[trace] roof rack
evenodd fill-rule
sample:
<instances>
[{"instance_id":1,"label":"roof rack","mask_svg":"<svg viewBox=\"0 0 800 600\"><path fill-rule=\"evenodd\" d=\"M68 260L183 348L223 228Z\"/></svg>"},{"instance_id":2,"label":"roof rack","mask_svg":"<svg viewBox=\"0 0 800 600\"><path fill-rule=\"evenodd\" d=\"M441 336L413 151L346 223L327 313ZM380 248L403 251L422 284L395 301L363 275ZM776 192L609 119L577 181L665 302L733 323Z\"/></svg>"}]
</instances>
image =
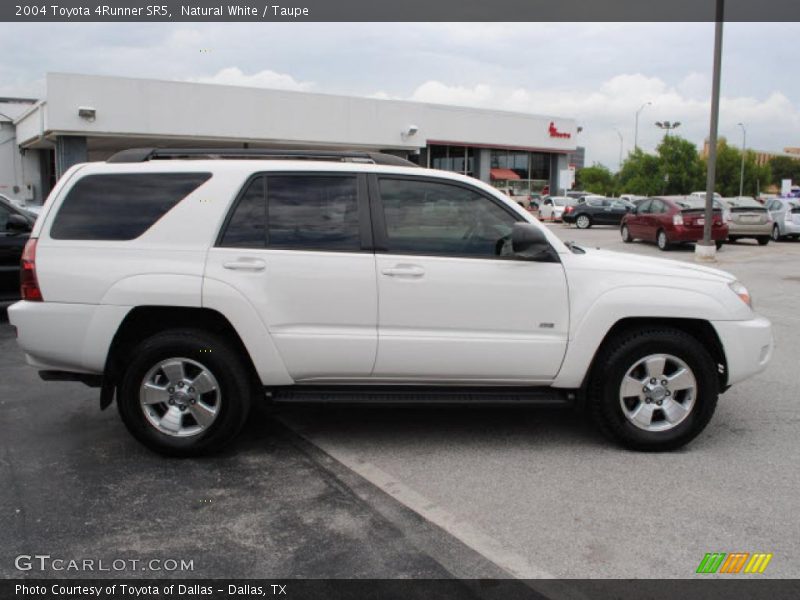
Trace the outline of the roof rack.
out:
<instances>
[{"instance_id":1,"label":"roof rack","mask_svg":"<svg viewBox=\"0 0 800 600\"><path fill-rule=\"evenodd\" d=\"M419 165L397 156L379 152L281 149L231 148L133 148L119 151L107 159L107 163L133 163L157 160L182 159L262 159L285 160L308 160L350 162L409 167L419 167Z\"/></svg>"}]
</instances>

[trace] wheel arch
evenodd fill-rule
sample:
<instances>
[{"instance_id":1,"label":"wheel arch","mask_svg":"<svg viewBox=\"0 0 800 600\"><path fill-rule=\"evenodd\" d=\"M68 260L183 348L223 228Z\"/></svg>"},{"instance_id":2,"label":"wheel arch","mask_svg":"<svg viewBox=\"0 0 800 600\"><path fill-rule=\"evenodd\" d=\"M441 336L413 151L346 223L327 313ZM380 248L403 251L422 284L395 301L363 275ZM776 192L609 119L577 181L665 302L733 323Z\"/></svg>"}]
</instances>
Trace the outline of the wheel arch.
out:
<instances>
[{"instance_id":1,"label":"wheel arch","mask_svg":"<svg viewBox=\"0 0 800 600\"><path fill-rule=\"evenodd\" d=\"M218 311L207 308L163 306L138 306L130 310L123 320L112 340L107 357L103 377L100 403L102 409L107 408L112 402L123 371L126 358L136 345L145 339L167 329L199 329L220 335L236 349L255 383L260 384L255 366L250 354L236 330L228 319Z\"/></svg>"},{"instance_id":2,"label":"wheel arch","mask_svg":"<svg viewBox=\"0 0 800 600\"><path fill-rule=\"evenodd\" d=\"M656 327L669 327L683 332L697 339L709 352L716 365L720 391L724 391L729 387L727 383L728 377L727 360L722 343L715 329L709 321L702 319L671 317L627 317L618 320L606 333L592 358L581 385L581 390L586 390L593 377L598 376L599 357L603 356L607 347L618 337L634 331Z\"/></svg>"}]
</instances>

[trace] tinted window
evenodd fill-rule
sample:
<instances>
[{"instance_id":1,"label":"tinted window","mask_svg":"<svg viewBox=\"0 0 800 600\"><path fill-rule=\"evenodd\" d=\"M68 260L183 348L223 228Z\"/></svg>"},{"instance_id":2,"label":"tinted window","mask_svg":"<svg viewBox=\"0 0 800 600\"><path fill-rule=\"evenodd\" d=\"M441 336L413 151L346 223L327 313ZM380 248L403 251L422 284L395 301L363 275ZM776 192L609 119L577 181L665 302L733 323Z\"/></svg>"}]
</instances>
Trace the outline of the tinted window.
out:
<instances>
[{"instance_id":1,"label":"tinted window","mask_svg":"<svg viewBox=\"0 0 800 600\"><path fill-rule=\"evenodd\" d=\"M649 212L653 214L661 214L667 212L667 208L663 201L659 200L653 200L651 204Z\"/></svg>"},{"instance_id":2,"label":"tinted window","mask_svg":"<svg viewBox=\"0 0 800 600\"><path fill-rule=\"evenodd\" d=\"M258 177L250 182L235 208L224 233L219 245L225 247L259 247L263 248L266 244L266 205L264 191L264 177Z\"/></svg>"},{"instance_id":3,"label":"tinted window","mask_svg":"<svg viewBox=\"0 0 800 600\"><path fill-rule=\"evenodd\" d=\"M355 176L269 176L267 183L268 211L268 244L272 247L299 249L312 249L346 251L359 251L361 247L359 228L357 186Z\"/></svg>"},{"instance_id":4,"label":"tinted window","mask_svg":"<svg viewBox=\"0 0 800 600\"><path fill-rule=\"evenodd\" d=\"M407 180L380 179L380 192L384 210L388 252L445 255L460 255L490 257L510 254L510 234L514 223L519 220L485 196L460 186L439 183Z\"/></svg>"},{"instance_id":5,"label":"tinted window","mask_svg":"<svg viewBox=\"0 0 800 600\"><path fill-rule=\"evenodd\" d=\"M10 212L6 207L0 204L0 234L5 234L6 230L8 219Z\"/></svg>"},{"instance_id":6,"label":"tinted window","mask_svg":"<svg viewBox=\"0 0 800 600\"><path fill-rule=\"evenodd\" d=\"M211 177L210 173L145 173L137 174L90 175L78 181L71 189L64 200L53 224L50 234L53 239L85 240L130 240L140 236L179 202Z\"/></svg>"},{"instance_id":7,"label":"tinted window","mask_svg":"<svg viewBox=\"0 0 800 600\"><path fill-rule=\"evenodd\" d=\"M637 213L642 214L649 213L651 209L652 204L652 200L644 200L638 205L637 209Z\"/></svg>"}]
</instances>

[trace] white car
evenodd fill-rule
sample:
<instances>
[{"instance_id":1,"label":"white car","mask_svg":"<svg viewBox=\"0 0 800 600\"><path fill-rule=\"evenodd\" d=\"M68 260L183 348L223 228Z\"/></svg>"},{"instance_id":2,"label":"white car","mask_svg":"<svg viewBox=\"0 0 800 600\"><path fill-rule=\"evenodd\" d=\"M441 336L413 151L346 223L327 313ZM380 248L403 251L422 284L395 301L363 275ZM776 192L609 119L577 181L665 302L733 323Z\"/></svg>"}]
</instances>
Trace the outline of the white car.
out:
<instances>
[{"instance_id":1,"label":"white car","mask_svg":"<svg viewBox=\"0 0 800 600\"><path fill-rule=\"evenodd\" d=\"M562 196L553 196L545 198L539 210L539 219L546 221L562 221L564 212L567 206L573 206L577 204L578 200L574 198Z\"/></svg>"},{"instance_id":2,"label":"white car","mask_svg":"<svg viewBox=\"0 0 800 600\"><path fill-rule=\"evenodd\" d=\"M141 151L126 151L104 163L81 164L68 169L51 193L22 258L22 300L8 310L28 362L47 380L75 380L99 387L102 409L115 399L123 422L138 441L163 454L185 456L214 451L237 437L254 402L369 401L538 403L576 405L591 413L604 432L629 448L666 451L683 445L699 434L713 416L719 393L764 369L774 351L770 322L754 312L747 289L726 272L701 266L566 245L525 211L492 187L463 175L419 168L393 157L358 153L239 151Z\"/></svg>"}]
</instances>

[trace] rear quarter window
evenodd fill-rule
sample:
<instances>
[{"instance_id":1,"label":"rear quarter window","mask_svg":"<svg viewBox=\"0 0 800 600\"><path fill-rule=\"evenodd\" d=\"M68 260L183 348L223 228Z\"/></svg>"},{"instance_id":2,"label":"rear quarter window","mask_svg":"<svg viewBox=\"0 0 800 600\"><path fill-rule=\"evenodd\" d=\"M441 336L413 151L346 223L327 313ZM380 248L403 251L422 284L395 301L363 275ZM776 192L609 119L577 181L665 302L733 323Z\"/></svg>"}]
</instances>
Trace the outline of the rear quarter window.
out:
<instances>
[{"instance_id":1,"label":"rear quarter window","mask_svg":"<svg viewBox=\"0 0 800 600\"><path fill-rule=\"evenodd\" d=\"M90 175L82 178L70 189L61 205L50 230L50 238L62 240L83 240L126 241L139 237L166 213L211 177L211 173L153 173Z\"/></svg>"}]
</instances>

